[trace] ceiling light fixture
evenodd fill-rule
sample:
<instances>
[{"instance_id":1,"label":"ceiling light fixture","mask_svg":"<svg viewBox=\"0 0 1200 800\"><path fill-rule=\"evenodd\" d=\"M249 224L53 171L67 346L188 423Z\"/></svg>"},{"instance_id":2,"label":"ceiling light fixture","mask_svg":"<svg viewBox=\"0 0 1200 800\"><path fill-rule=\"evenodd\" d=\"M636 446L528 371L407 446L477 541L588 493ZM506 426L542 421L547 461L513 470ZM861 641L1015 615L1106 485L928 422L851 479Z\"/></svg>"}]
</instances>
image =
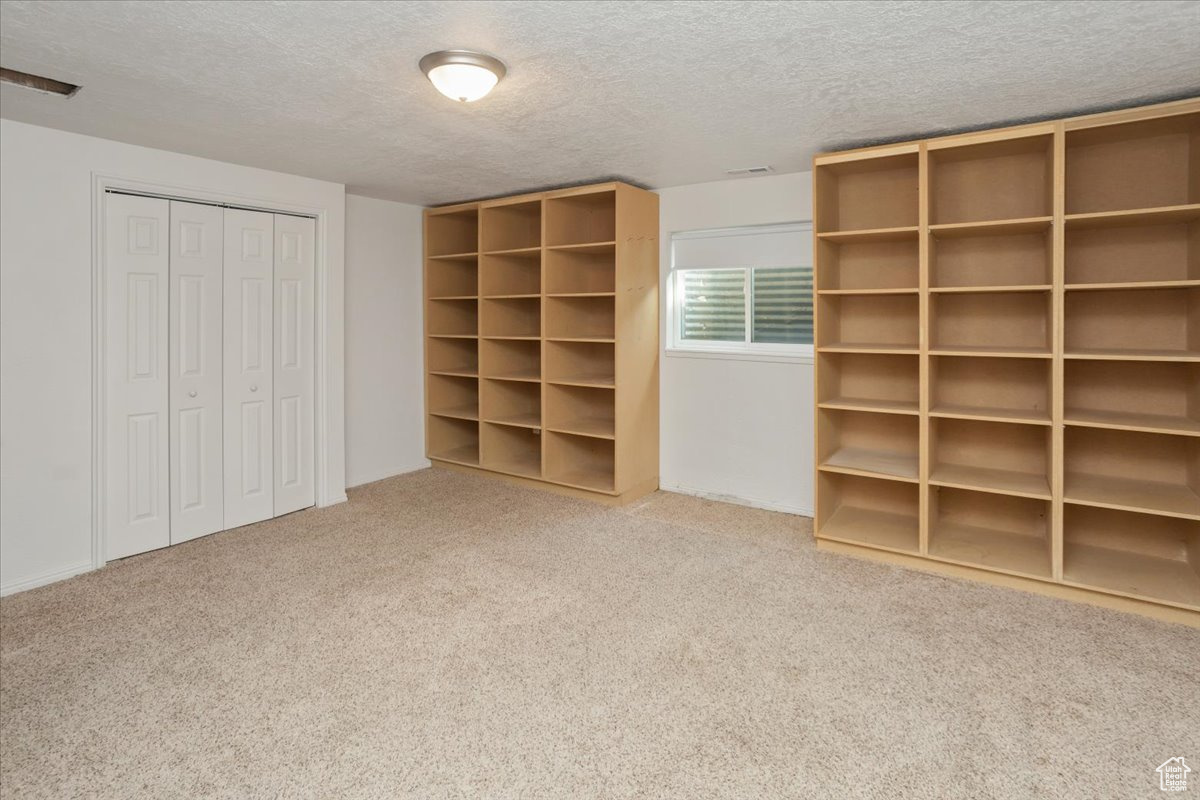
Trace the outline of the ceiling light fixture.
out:
<instances>
[{"instance_id":1,"label":"ceiling light fixture","mask_svg":"<svg viewBox=\"0 0 1200 800\"><path fill-rule=\"evenodd\" d=\"M419 66L438 91L449 98L462 102L473 102L487 95L506 74L506 67L499 59L477 52L462 50L446 50L428 54L420 60Z\"/></svg>"}]
</instances>

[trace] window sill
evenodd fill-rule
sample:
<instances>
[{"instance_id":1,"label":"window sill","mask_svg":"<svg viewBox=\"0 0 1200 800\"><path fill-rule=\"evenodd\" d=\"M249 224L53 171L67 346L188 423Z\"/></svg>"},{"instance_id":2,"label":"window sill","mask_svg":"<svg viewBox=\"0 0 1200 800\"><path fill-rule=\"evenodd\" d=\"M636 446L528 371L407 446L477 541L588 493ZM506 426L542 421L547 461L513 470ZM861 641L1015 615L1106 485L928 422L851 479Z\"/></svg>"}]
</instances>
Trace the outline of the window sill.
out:
<instances>
[{"instance_id":1,"label":"window sill","mask_svg":"<svg viewBox=\"0 0 1200 800\"><path fill-rule=\"evenodd\" d=\"M774 353L759 351L731 351L666 347L663 354L669 358L687 358L717 360L749 361L811 365L814 363L814 356L810 354L784 353Z\"/></svg>"}]
</instances>

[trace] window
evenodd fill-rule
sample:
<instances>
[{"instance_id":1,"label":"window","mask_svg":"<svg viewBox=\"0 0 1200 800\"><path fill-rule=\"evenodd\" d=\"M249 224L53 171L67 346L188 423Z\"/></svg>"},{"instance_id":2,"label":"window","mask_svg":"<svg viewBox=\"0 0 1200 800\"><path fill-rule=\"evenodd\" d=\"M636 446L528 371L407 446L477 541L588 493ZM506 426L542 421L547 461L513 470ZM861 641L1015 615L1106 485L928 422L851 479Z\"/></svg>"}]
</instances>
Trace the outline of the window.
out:
<instances>
[{"instance_id":1,"label":"window","mask_svg":"<svg viewBox=\"0 0 1200 800\"><path fill-rule=\"evenodd\" d=\"M672 236L668 316L670 349L677 351L811 357L813 340L812 309L811 223L797 223L677 233Z\"/></svg>"}]
</instances>

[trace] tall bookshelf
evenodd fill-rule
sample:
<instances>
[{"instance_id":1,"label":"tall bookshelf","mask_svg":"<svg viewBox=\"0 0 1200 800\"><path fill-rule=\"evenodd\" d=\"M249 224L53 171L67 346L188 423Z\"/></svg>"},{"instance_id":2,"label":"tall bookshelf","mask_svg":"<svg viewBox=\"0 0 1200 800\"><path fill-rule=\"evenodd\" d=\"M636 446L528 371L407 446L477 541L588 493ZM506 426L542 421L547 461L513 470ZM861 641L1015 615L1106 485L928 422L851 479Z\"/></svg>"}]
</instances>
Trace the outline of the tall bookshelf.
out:
<instances>
[{"instance_id":1,"label":"tall bookshelf","mask_svg":"<svg viewBox=\"0 0 1200 800\"><path fill-rule=\"evenodd\" d=\"M658 196L618 182L426 209L425 230L427 456L438 466L489 473L611 503L625 503L658 487Z\"/></svg>"},{"instance_id":2,"label":"tall bookshelf","mask_svg":"<svg viewBox=\"0 0 1200 800\"><path fill-rule=\"evenodd\" d=\"M817 156L814 160L816 297L816 536L821 547L1200 624L1200 101L1191 101Z\"/></svg>"}]
</instances>

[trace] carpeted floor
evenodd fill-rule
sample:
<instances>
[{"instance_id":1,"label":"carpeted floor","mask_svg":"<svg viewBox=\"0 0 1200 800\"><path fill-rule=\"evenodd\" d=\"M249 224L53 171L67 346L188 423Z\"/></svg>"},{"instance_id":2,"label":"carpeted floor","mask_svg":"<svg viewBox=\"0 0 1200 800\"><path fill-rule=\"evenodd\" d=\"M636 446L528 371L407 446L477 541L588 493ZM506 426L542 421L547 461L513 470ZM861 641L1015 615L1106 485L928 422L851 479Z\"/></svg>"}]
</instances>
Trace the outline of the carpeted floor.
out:
<instances>
[{"instance_id":1,"label":"carpeted floor","mask_svg":"<svg viewBox=\"0 0 1200 800\"><path fill-rule=\"evenodd\" d=\"M1181 754L1200 772L1200 632L1133 616L817 552L807 519L662 493L621 511L457 473L426 470L351 491L349 504L301 513L130 559L69 581L6 598L0 604L0 793L6 798L824 798L1130 798L1159 796L1155 766Z\"/></svg>"}]
</instances>

